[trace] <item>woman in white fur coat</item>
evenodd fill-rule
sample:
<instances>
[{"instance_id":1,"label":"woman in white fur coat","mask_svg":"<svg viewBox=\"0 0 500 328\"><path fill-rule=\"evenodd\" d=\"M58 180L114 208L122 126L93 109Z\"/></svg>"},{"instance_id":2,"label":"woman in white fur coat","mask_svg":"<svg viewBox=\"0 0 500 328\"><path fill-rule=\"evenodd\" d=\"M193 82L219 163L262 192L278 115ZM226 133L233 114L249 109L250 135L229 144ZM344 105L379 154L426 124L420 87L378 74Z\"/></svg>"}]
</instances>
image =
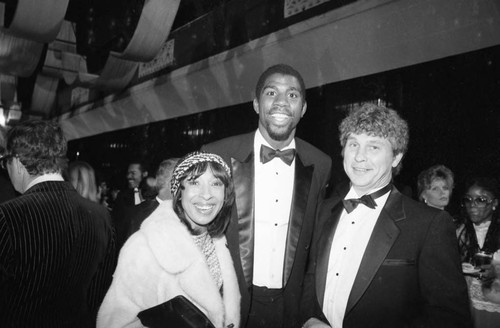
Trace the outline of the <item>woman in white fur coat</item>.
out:
<instances>
[{"instance_id":1,"label":"woman in white fur coat","mask_svg":"<svg viewBox=\"0 0 500 328\"><path fill-rule=\"evenodd\" d=\"M240 294L232 261L223 234L229 221L229 214L234 198L234 194L230 170L226 163L217 155L203 152L194 152L181 159L174 169L171 185L173 200L162 203L142 224L140 230L130 237L121 250L112 284L105 297L98 314L97 328L143 327L137 316L139 312L165 302L178 295L183 295L205 313L216 328L240 326Z\"/></svg>"}]
</instances>

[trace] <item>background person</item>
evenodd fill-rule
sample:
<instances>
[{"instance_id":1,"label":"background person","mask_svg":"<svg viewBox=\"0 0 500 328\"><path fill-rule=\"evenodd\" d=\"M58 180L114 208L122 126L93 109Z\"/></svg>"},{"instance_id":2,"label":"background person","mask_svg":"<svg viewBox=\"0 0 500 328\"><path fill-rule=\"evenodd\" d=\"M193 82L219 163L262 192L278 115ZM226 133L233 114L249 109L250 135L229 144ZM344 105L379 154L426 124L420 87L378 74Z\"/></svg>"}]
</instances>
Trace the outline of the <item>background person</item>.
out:
<instances>
[{"instance_id":1,"label":"background person","mask_svg":"<svg viewBox=\"0 0 500 328\"><path fill-rule=\"evenodd\" d=\"M69 164L68 173L68 177L70 182L77 191L81 196L94 202L98 202L98 192L96 184L96 179L94 170L91 165L86 162L82 161L74 161Z\"/></svg>"},{"instance_id":2,"label":"background person","mask_svg":"<svg viewBox=\"0 0 500 328\"><path fill-rule=\"evenodd\" d=\"M117 251L119 251L127 238L130 227L130 218L127 214L130 209L144 201L141 194L140 185L142 180L148 177L148 171L144 162L136 160L129 163L126 177L128 182L128 188L124 190L119 191L113 203L112 212L112 220L116 233L116 243Z\"/></svg>"},{"instance_id":3,"label":"background person","mask_svg":"<svg viewBox=\"0 0 500 328\"><path fill-rule=\"evenodd\" d=\"M97 309L111 280L115 250L112 230L106 208L80 196L69 182L63 181L62 172L66 165L66 154L67 146L61 128L53 121L24 121L10 129L7 138L7 154L4 160L14 186L21 196L0 205L0 321L2 327L94 327Z\"/></svg>"},{"instance_id":4,"label":"background person","mask_svg":"<svg viewBox=\"0 0 500 328\"><path fill-rule=\"evenodd\" d=\"M429 206L444 210L449 203L454 186L454 175L450 169L443 165L435 165L421 172L418 177L418 198Z\"/></svg>"},{"instance_id":5,"label":"background person","mask_svg":"<svg viewBox=\"0 0 500 328\"><path fill-rule=\"evenodd\" d=\"M234 194L230 170L226 163L217 155L201 152L194 152L181 159L173 171L171 191L175 198L163 202L142 224L140 230L128 239L121 251L112 284L99 311L97 327L107 328L126 327L143 327L136 316L139 312L163 303L178 295L183 295L202 310L217 328L232 326L238 328L240 320L240 296L233 264L226 243L224 233L229 221L230 210L234 200Z\"/></svg>"},{"instance_id":6,"label":"background person","mask_svg":"<svg viewBox=\"0 0 500 328\"><path fill-rule=\"evenodd\" d=\"M258 128L255 132L232 137L204 146L203 149L219 154L231 164L236 191L236 200L227 234L229 248L235 265L242 296L242 322L244 327L290 328L299 326L299 305L318 201L323 198L330 174L331 158L310 144L295 136L296 128L307 109L305 84L300 73L288 65L278 64L269 68L261 74L256 86L253 108L259 116Z\"/></svg>"},{"instance_id":7,"label":"background person","mask_svg":"<svg viewBox=\"0 0 500 328\"><path fill-rule=\"evenodd\" d=\"M156 196L152 199L147 199L140 204L133 207L126 215L130 215L130 223L129 236L137 231L142 223L159 205L161 203L172 198L171 189L171 184L170 182L174 168L179 158L171 158L161 162L157 170L155 178L156 182L155 187Z\"/></svg>"},{"instance_id":8,"label":"background person","mask_svg":"<svg viewBox=\"0 0 500 328\"><path fill-rule=\"evenodd\" d=\"M472 263L475 254L482 252L493 255L500 247L500 224L498 215L499 193L498 184L496 179L488 177L477 177L469 179L466 183L466 192L462 199L462 205L465 212L466 220L457 228L457 235L462 262L467 262Z\"/></svg>"},{"instance_id":9,"label":"background person","mask_svg":"<svg viewBox=\"0 0 500 328\"><path fill-rule=\"evenodd\" d=\"M448 213L426 206L403 195L392 184L393 175L397 173L408 146L409 132L407 123L392 109L372 104L366 104L350 113L339 126L344 169L351 182L350 187L338 197L330 199L323 208L313 245L313 260L309 266L304 288L303 307L305 323L303 327L386 328L417 327L454 328L471 326L471 322L466 284L461 270L452 220Z\"/></svg>"}]
</instances>

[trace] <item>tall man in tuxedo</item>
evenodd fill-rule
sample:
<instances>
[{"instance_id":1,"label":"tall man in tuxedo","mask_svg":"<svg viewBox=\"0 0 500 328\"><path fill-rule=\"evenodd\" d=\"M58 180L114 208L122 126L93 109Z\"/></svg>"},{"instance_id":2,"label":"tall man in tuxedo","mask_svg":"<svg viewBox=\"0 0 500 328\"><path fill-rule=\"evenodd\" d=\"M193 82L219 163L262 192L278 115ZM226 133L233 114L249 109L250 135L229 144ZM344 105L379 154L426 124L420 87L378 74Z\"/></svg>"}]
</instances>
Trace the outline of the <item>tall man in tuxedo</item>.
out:
<instances>
[{"instance_id":1,"label":"tall man in tuxedo","mask_svg":"<svg viewBox=\"0 0 500 328\"><path fill-rule=\"evenodd\" d=\"M343 165L351 184L339 197L331 199L322 209L320 224L315 233L312 261L306 277L303 302L304 320L310 318L303 327L367 328L374 327L394 328L409 327L471 327L466 284L462 275L454 227L451 217L445 212L427 206L402 195L392 184L392 177L400 168L402 159L407 149L409 136L407 123L392 109L371 104L367 104L349 114L340 125L340 141L343 148Z\"/></svg>"},{"instance_id":2,"label":"tall man in tuxedo","mask_svg":"<svg viewBox=\"0 0 500 328\"><path fill-rule=\"evenodd\" d=\"M301 75L291 66L280 64L269 68L259 77L252 106L259 116L258 131L228 138L205 146L204 150L220 154L232 167L236 199L227 233L228 244L236 269L242 297L242 327L295 327L299 325L298 310L306 263L308 258L318 199L322 198L330 175L331 160L327 155L308 143L295 137L296 127L306 111L305 86Z\"/></svg>"},{"instance_id":3,"label":"tall man in tuxedo","mask_svg":"<svg viewBox=\"0 0 500 328\"><path fill-rule=\"evenodd\" d=\"M66 164L66 143L61 129L55 122L43 121L26 121L15 126L8 131L6 153L2 160L15 189L23 195L0 205L0 322L2 327L95 327L96 313L111 281L115 254L113 232L108 212L105 207L81 197L69 182L64 182L61 173Z\"/></svg>"}]
</instances>

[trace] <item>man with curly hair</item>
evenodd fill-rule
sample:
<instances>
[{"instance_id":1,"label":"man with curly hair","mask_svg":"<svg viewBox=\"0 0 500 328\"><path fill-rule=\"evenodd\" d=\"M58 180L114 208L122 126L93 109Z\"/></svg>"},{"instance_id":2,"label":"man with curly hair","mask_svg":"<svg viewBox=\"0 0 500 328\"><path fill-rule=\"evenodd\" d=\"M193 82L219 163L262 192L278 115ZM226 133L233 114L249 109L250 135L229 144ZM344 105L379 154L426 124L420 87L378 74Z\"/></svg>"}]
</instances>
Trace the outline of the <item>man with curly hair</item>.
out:
<instances>
[{"instance_id":1,"label":"man with curly hair","mask_svg":"<svg viewBox=\"0 0 500 328\"><path fill-rule=\"evenodd\" d=\"M452 219L447 213L424 205L401 194L392 184L392 178L401 169L401 162L408 148L409 132L407 123L392 109L372 104L365 104L348 115L340 124L340 142L343 148L343 167L350 180L350 188L340 193L340 197L333 198L322 208L319 227L315 231L312 260L309 266L305 284L303 302L305 327L365 328L374 327L394 328L409 327L471 327L471 322L468 304L466 283L462 274Z\"/></svg>"},{"instance_id":2,"label":"man with curly hair","mask_svg":"<svg viewBox=\"0 0 500 328\"><path fill-rule=\"evenodd\" d=\"M6 152L2 157L2 163L6 168L15 189L22 195L0 205L0 322L2 327L69 327L95 327L97 310L111 281L114 268L114 237L108 212L106 208L79 195L69 182L63 181L62 172L66 166L67 145L60 126L53 121L37 121L21 122L8 131Z\"/></svg>"}]
</instances>

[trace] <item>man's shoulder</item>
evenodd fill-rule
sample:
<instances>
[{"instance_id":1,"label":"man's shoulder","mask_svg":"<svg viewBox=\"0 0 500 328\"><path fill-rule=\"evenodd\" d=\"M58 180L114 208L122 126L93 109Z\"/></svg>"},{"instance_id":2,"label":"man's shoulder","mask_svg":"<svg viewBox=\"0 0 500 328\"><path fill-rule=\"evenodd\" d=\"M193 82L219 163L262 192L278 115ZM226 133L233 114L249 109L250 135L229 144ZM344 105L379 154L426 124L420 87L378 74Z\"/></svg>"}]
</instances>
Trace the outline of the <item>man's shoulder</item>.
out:
<instances>
[{"instance_id":1,"label":"man's shoulder","mask_svg":"<svg viewBox=\"0 0 500 328\"><path fill-rule=\"evenodd\" d=\"M328 173L331 166L332 161L330 156L325 153L318 148L308 142L304 140L299 138L295 138L296 148L298 155L304 164L314 163L318 168L324 168Z\"/></svg>"},{"instance_id":2,"label":"man's shoulder","mask_svg":"<svg viewBox=\"0 0 500 328\"><path fill-rule=\"evenodd\" d=\"M452 222L452 218L448 212L431 207L422 202L413 199L403 194L398 191L398 197L400 197L402 206L404 211L405 217L410 220L415 220L419 226L425 226L426 224L430 224L435 220L444 220Z\"/></svg>"},{"instance_id":3,"label":"man's shoulder","mask_svg":"<svg viewBox=\"0 0 500 328\"><path fill-rule=\"evenodd\" d=\"M253 145L255 132L250 133L242 134L225 138L206 144L202 146L201 150L217 154L223 157L227 162L232 157L237 158L240 160L244 160L253 149Z\"/></svg>"},{"instance_id":4,"label":"man's shoulder","mask_svg":"<svg viewBox=\"0 0 500 328\"><path fill-rule=\"evenodd\" d=\"M228 147L232 148L233 147L235 148L243 144L247 145L248 144L253 144L253 137L256 132L251 132L249 133L241 134L233 136L228 137L214 141L203 146L202 149L207 151L211 151L214 149L219 150L223 150L228 148Z\"/></svg>"}]
</instances>

